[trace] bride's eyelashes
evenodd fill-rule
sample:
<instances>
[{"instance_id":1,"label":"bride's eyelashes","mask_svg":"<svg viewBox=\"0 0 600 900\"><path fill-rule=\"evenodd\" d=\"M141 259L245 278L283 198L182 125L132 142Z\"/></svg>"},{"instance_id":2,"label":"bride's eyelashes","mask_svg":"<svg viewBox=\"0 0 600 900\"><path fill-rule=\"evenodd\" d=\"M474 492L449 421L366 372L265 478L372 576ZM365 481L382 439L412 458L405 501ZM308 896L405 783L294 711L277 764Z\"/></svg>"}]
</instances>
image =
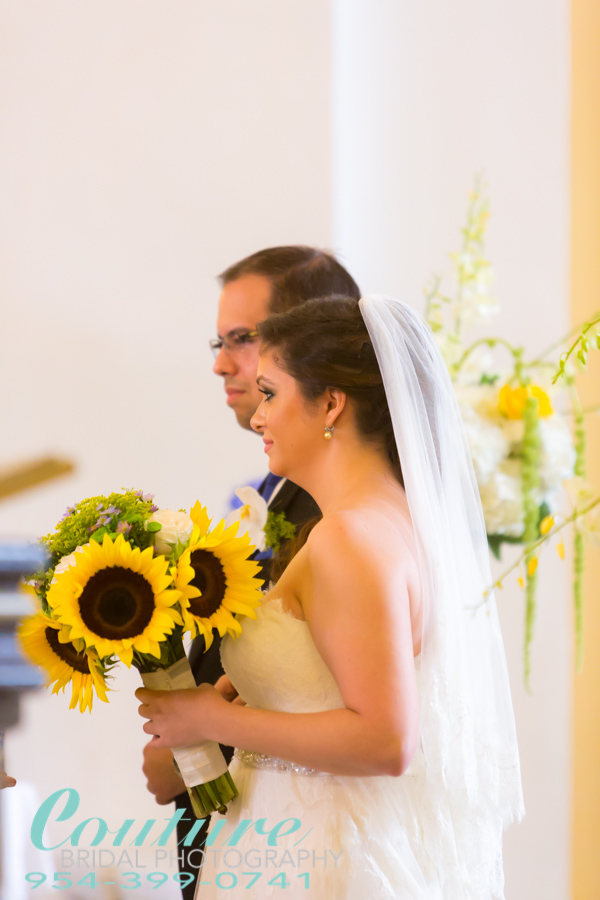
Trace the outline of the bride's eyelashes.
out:
<instances>
[{"instance_id":1,"label":"bride's eyelashes","mask_svg":"<svg viewBox=\"0 0 600 900\"><path fill-rule=\"evenodd\" d=\"M265 389L261 388L259 388L260 393L261 393L266 396L265 397L265 401L268 402L274 395L273 393Z\"/></svg>"}]
</instances>

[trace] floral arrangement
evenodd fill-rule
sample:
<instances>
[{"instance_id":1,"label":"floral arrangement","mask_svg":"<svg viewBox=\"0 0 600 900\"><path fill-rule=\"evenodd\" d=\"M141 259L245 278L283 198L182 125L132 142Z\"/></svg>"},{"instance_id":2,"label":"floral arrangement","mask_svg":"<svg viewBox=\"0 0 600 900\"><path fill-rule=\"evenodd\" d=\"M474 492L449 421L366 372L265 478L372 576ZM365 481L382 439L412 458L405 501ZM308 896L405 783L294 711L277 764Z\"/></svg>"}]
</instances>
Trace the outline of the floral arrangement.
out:
<instances>
[{"instance_id":1,"label":"floral arrangement","mask_svg":"<svg viewBox=\"0 0 600 900\"><path fill-rule=\"evenodd\" d=\"M554 542L561 560L565 556L562 529L571 524L574 531L574 594L577 671L581 670L583 658L582 583L585 539L597 539L600 529L596 514L600 498L585 479L585 414L598 409L583 410L574 384L576 367L585 368L587 351L600 346L600 332L591 337L590 330L600 322L600 314L558 341L535 359L527 360L525 348L498 337L483 337L465 345L463 328L499 310L491 294L493 271L483 249L490 207L479 182L469 196L468 219L462 230L462 249L453 255L455 290L451 293L442 292L440 279L436 277L426 290L426 317L446 361L466 429L483 508L490 549L499 560L503 543L522 545L523 549L518 558L486 591L482 603L510 572L517 571L519 583L526 593L524 659L525 684L529 689L531 644L535 622L537 573L541 551L548 542ZM576 339L556 362L547 357L576 335ZM491 351L503 349L505 360L499 363ZM561 506L566 493L571 508L566 512Z\"/></svg>"},{"instance_id":2,"label":"floral arrangement","mask_svg":"<svg viewBox=\"0 0 600 900\"><path fill-rule=\"evenodd\" d=\"M91 711L94 693L107 703L108 678L119 661L140 671L145 687L166 690L196 687L183 646L184 634L204 635L207 650L213 639L213 629L236 636L242 631L237 615L256 617L255 609L261 601L259 565L248 558L254 549L247 535L237 536L237 524L227 528L223 520L213 529L206 510L197 502L188 514L155 507L152 496L132 490L89 498L69 508L53 532L40 539L49 556L49 567L26 586L40 604L37 613L21 623L19 634L22 647L31 660L45 669L54 694L72 684L71 708ZM217 742L205 742L193 748L172 751L199 818L217 809L223 810L237 792Z\"/></svg>"}]
</instances>

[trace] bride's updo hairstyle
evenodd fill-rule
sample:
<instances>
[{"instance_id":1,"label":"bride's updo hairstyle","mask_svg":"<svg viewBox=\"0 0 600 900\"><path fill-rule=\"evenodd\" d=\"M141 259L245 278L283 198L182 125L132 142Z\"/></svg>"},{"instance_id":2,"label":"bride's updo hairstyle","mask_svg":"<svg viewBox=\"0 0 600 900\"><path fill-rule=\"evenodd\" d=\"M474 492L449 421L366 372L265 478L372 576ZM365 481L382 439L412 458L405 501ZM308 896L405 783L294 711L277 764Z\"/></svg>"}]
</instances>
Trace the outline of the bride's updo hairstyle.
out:
<instances>
[{"instance_id":1,"label":"bride's updo hairstyle","mask_svg":"<svg viewBox=\"0 0 600 900\"><path fill-rule=\"evenodd\" d=\"M286 371L297 381L301 393L308 402L316 400L329 387L343 391L352 401L357 427L360 435L384 448L398 480L404 486L402 472L385 391L374 349L356 299L344 296L333 295L308 301L285 312L273 314L257 326L262 343L261 350L276 350Z\"/></svg>"}]
</instances>

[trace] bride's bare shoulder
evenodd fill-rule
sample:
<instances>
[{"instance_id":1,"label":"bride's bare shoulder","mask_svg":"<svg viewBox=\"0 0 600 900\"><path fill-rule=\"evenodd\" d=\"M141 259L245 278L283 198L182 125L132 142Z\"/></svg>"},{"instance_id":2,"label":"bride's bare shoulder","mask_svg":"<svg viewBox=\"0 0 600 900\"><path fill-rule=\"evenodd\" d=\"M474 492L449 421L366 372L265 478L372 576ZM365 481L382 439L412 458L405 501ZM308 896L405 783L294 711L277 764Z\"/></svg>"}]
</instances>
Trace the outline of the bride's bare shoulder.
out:
<instances>
[{"instance_id":1,"label":"bride's bare shoulder","mask_svg":"<svg viewBox=\"0 0 600 900\"><path fill-rule=\"evenodd\" d=\"M405 561L408 566L414 562L414 549L410 519L401 511L390 514L376 507L364 507L357 509L350 509L324 516L315 526L309 536L307 543L307 554L310 560L317 562L325 558L332 564L339 562L352 565L352 560L359 561L361 565L375 566L380 570L387 560L397 568L399 562Z\"/></svg>"},{"instance_id":2,"label":"bride's bare shoulder","mask_svg":"<svg viewBox=\"0 0 600 900\"><path fill-rule=\"evenodd\" d=\"M395 510L390 513L380 508L364 508L326 516L313 528L306 545L306 574L305 589L302 593L302 606L308 619L333 617L354 612L360 618L364 613L367 598L369 615L401 615L405 604L398 604L398 597L406 596L411 626L413 655L418 655L420 648L423 607L422 586L410 518Z\"/></svg>"}]
</instances>

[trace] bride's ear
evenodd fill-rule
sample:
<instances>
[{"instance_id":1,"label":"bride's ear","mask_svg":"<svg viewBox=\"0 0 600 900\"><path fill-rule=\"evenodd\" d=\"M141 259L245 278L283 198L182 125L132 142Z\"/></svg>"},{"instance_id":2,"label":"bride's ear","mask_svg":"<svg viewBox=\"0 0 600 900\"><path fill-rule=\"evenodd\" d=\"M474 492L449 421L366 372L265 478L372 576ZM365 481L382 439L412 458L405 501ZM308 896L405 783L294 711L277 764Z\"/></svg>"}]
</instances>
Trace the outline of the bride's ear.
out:
<instances>
[{"instance_id":1,"label":"bride's ear","mask_svg":"<svg viewBox=\"0 0 600 900\"><path fill-rule=\"evenodd\" d=\"M326 414L327 418L326 425L333 426L346 405L347 397L346 393L336 388L327 388L325 396L326 404Z\"/></svg>"}]
</instances>

